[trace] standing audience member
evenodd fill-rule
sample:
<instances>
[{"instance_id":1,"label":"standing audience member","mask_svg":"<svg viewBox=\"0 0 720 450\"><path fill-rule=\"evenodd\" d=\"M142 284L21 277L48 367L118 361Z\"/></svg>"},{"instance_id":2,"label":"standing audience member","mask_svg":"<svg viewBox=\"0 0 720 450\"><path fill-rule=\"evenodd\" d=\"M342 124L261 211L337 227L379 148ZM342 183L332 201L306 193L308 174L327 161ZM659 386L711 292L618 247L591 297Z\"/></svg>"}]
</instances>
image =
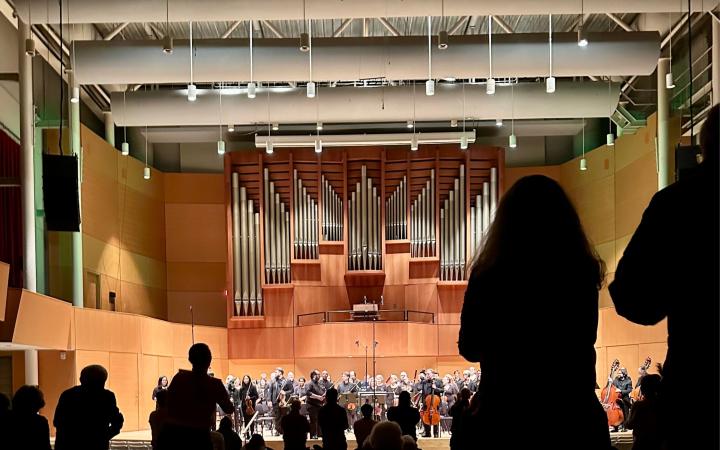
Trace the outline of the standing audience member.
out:
<instances>
[{"instance_id":1,"label":"standing audience member","mask_svg":"<svg viewBox=\"0 0 720 450\"><path fill-rule=\"evenodd\" d=\"M470 406L470 399L472 395L471 391L467 388L463 388L458 395L458 399L449 410L449 413L452 418L451 429L450 446L451 450L460 450L461 448L462 437L460 435L463 430L462 422L463 417Z\"/></svg>"},{"instance_id":2,"label":"standing audience member","mask_svg":"<svg viewBox=\"0 0 720 450\"><path fill-rule=\"evenodd\" d=\"M633 430L633 445L632 450L658 450L662 448L663 434L660 422L660 416L658 392L660 387L661 379L660 375L654 374L643 376L643 381L640 387L641 398L632 405L629 417L626 421L626 427Z\"/></svg>"},{"instance_id":3,"label":"standing audience member","mask_svg":"<svg viewBox=\"0 0 720 450\"><path fill-rule=\"evenodd\" d=\"M208 371L212 359L212 355L208 346L202 342L192 345L189 351L189 360L192 366L192 370L179 370L173 379L168 389L168 422L161 432L159 440L159 449L164 450L175 450L181 448L191 448L195 450L209 450L212 446L209 430L213 427L217 404L225 414L233 414L233 406L222 381L208 375Z\"/></svg>"},{"instance_id":4,"label":"standing audience member","mask_svg":"<svg viewBox=\"0 0 720 450\"><path fill-rule=\"evenodd\" d=\"M669 431L667 449L716 448L720 446L716 429L719 418L718 400L720 396L719 365L720 344L719 325L719 232L718 207L720 200L718 177L720 145L720 105L711 108L702 129L700 138L703 160L695 172L656 193L647 208L619 263L609 290L618 314L633 322L644 325L654 325L667 317L668 348L661 387L662 429ZM686 369L697 365L698 349L702 349L705 361L703 395L689 395ZM678 411L682 411L682 423L692 424L692 434L676 424Z\"/></svg>"},{"instance_id":5,"label":"standing audience member","mask_svg":"<svg viewBox=\"0 0 720 450\"><path fill-rule=\"evenodd\" d=\"M402 431L399 425L396 422L390 421L378 423L372 430L371 434L367 439L367 443L372 450L401 450L403 446Z\"/></svg>"},{"instance_id":6,"label":"standing audience member","mask_svg":"<svg viewBox=\"0 0 720 450\"><path fill-rule=\"evenodd\" d=\"M12 399L12 413L3 418L7 421L7 434L0 435L0 442L3 442L3 448L10 450L50 450L50 442L49 425L47 419L38 413L45 405L44 396L38 387L26 385L18 389Z\"/></svg>"},{"instance_id":7,"label":"standing audience member","mask_svg":"<svg viewBox=\"0 0 720 450\"><path fill-rule=\"evenodd\" d=\"M353 429L356 440L357 448L362 449L366 439L370 434L373 428L378 422L372 418L373 410L372 405L366 403L362 405L361 410L362 418L356 421L353 425Z\"/></svg>"},{"instance_id":8,"label":"standing audience member","mask_svg":"<svg viewBox=\"0 0 720 450\"><path fill-rule=\"evenodd\" d=\"M80 386L76 386L65 391L60 396L55 412L53 423L56 429L55 450L108 450L110 439L118 434L122 428L124 419L118 408L114 393L104 387L108 377L106 369L99 365L91 365L82 369L80 376Z\"/></svg>"},{"instance_id":9,"label":"standing audience member","mask_svg":"<svg viewBox=\"0 0 720 450\"><path fill-rule=\"evenodd\" d=\"M557 182L545 176L535 175L519 179L503 196L481 251L472 264L462 312L458 346L460 354L470 361L479 363L483 370L478 389L479 407L463 420L461 448L507 448L509 436L513 448L537 448L551 444L554 449L567 448L593 450L610 449L610 442L606 415L595 393L595 345L598 323L598 291L604 280L604 264L595 253L584 232L578 215L568 197ZM535 409L523 407L535 387L528 383L527 373L518 369L518 355L528 367L540 367L560 360L577 373L563 382L562 392L573 392L573 408L562 416L565 436L559 444L555 438L555 431ZM541 352L527 352L527 342L545 350Z\"/></svg>"},{"instance_id":10,"label":"standing audience member","mask_svg":"<svg viewBox=\"0 0 720 450\"><path fill-rule=\"evenodd\" d=\"M407 435L403 435L402 438L402 445L401 449L404 450L418 450L417 442L411 436Z\"/></svg>"},{"instance_id":11,"label":"standing audience member","mask_svg":"<svg viewBox=\"0 0 720 450\"><path fill-rule=\"evenodd\" d=\"M10 401L8 397L4 394L0 392L0 443L9 438L10 426L9 422L10 418Z\"/></svg>"},{"instance_id":12,"label":"standing audience member","mask_svg":"<svg viewBox=\"0 0 720 450\"><path fill-rule=\"evenodd\" d=\"M272 450L271 448L267 447L265 442L262 436L258 434L254 434L244 447L243 445L242 450Z\"/></svg>"},{"instance_id":13,"label":"standing audience member","mask_svg":"<svg viewBox=\"0 0 720 450\"><path fill-rule=\"evenodd\" d=\"M221 419L218 429L218 432L222 435L224 443L225 450L241 450L242 443L240 438L233 428L233 424L231 419L227 415Z\"/></svg>"},{"instance_id":14,"label":"standing audience member","mask_svg":"<svg viewBox=\"0 0 720 450\"><path fill-rule=\"evenodd\" d=\"M281 419L281 427L283 432L284 450L305 450L308 435L310 428L307 418L300 414L301 404L299 400L295 399L290 403L290 412Z\"/></svg>"},{"instance_id":15,"label":"standing audience member","mask_svg":"<svg viewBox=\"0 0 720 450\"><path fill-rule=\"evenodd\" d=\"M412 406L411 401L410 392L404 391L400 393L398 401L398 406L394 406L388 409L387 416L388 420L397 423L402 431L402 434L411 436L415 440L417 440L416 433L417 425L421 418L418 409Z\"/></svg>"},{"instance_id":16,"label":"standing audience member","mask_svg":"<svg viewBox=\"0 0 720 450\"><path fill-rule=\"evenodd\" d=\"M322 436L323 448L335 450L347 450L347 445L345 434L345 430L349 427L344 408L338 405L338 391L334 388L330 388L326 393L326 404L320 408L318 415L318 421Z\"/></svg>"},{"instance_id":17,"label":"standing audience member","mask_svg":"<svg viewBox=\"0 0 720 450\"><path fill-rule=\"evenodd\" d=\"M168 411L167 406L168 395L167 390L162 390L157 393L156 400L156 409L150 413L149 418L152 439L151 444L154 450L158 448L158 439L163 428L166 424L168 419Z\"/></svg>"}]
</instances>

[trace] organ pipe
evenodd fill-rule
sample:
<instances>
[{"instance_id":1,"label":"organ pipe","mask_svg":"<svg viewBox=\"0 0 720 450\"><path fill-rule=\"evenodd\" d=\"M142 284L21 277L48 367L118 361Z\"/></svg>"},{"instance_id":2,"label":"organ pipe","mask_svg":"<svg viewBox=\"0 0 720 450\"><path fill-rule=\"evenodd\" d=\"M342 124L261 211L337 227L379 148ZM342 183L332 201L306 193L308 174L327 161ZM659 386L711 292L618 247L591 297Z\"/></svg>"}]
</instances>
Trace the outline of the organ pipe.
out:
<instances>
[{"instance_id":1,"label":"organ pipe","mask_svg":"<svg viewBox=\"0 0 720 450\"><path fill-rule=\"evenodd\" d=\"M342 201L328 180L323 176L321 177L322 199L322 219L322 233L324 241L341 241L343 238L343 226Z\"/></svg>"},{"instance_id":2,"label":"organ pipe","mask_svg":"<svg viewBox=\"0 0 720 450\"><path fill-rule=\"evenodd\" d=\"M307 189L303 184L302 179L298 178L297 170L294 170L293 175L294 221L293 249L295 259L317 259L319 254L318 225L319 225L318 214L318 206L315 200L307 193ZM284 229L284 234L289 235L289 228Z\"/></svg>"},{"instance_id":3,"label":"organ pipe","mask_svg":"<svg viewBox=\"0 0 720 450\"><path fill-rule=\"evenodd\" d=\"M426 181L424 186L411 205L411 257L431 257L436 256L436 234L435 207L434 203L435 197L435 172L433 168L430 174L430 180ZM403 210L402 216L405 215Z\"/></svg>"},{"instance_id":4,"label":"organ pipe","mask_svg":"<svg viewBox=\"0 0 720 450\"><path fill-rule=\"evenodd\" d=\"M239 174L232 173L232 197L231 201L232 215L233 282L234 302L234 316L253 316L262 314L262 292L260 280L259 239L259 214L254 212L254 203L252 199L248 199L246 187L240 186Z\"/></svg>"},{"instance_id":5,"label":"organ pipe","mask_svg":"<svg viewBox=\"0 0 720 450\"><path fill-rule=\"evenodd\" d=\"M265 266L265 283L270 284L278 284L289 283L291 279L290 254L290 215L286 204L281 201L280 194L276 191L274 182L269 180L269 171L265 167L263 176L264 190L263 200L264 204L263 213L263 220L265 225L264 242ZM256 262L259 258L259 248L256 246ZM263 305L258 303L258 309Z\"/></svg>"},{"instance_id":6,"label":"organ pipe","mask_svg":"<svg viewBox=\"0 0 720 450\"><path fill-rule=\"evenodd\" d=\"M406 195L406 177L403 177L400 183L390 196L386 202L386 238L389 240L396 240L407 239Z\"/></svg>"},{"instance_id":7,"label":"organ pipe","mask_svg":"<svg viewBox=\"0 0 720 450\"><path fill-rule=\"evenodd\" d=\"M361 168L360 181L356 182L354 191L350 196L349 217L350 221L348 238L349 246L349 270L382 270L382 255L380 223L380 199L377 186L374 186L373 180L367 176L367 168L364 164Z\"/></svg>"}]
</instances>

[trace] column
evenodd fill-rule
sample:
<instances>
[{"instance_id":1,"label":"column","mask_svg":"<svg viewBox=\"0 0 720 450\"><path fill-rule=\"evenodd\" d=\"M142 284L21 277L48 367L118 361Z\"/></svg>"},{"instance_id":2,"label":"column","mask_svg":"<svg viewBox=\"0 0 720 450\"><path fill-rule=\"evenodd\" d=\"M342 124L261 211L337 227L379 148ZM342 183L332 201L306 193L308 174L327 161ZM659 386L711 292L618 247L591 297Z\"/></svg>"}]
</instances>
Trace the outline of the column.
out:
<instances>
[{"instance_id":1,"label":"column","mask_svg":"<svg viewBox=\"0 0 720 450\"><path fill-rule=\"evenodd\" d=\"M33 124L34 119L32 83L32 57L25 54L25 42L30 36L30 27L18 19L18 41L20 108L21 171L24 254L23 260L24 284L25 289L36 292L36 243L34 177L34 154L33 143L34 139Z\"/></svg>"},{"instance_id":2,"label":"column","mask_svg":"<svg viewBox=\"0 0 720 450\"><path fill-rule=\"evenodd\" d=\"M115 147L115 127L111 111L104 111L103 114L105 129L105 139L111 146Z\"/></svg>"},{"instance_id":3,"label":"column","mask_svg":"<svg viewBox=\"0 0 720 450\"><path fill-rule=\"evenodd\" d=\"M73 306L82 308L84 304L83 289L83 270L82 225L79 226L79 232L72 232L72 246L73 250L72 265ZM80 102L75 103L68 101L71 154L77 156L79 165L78 176L78 200L81 218L82 216L82 203L81 199L82 173L81 141L80 136ZM72 71L68 71L68 86L70 92L75 85L74 75Z\"/></svg>"},{"instance_id":4,"label":"column","mask_svg":"<svg viewBox=\"0 0 720 450\"><path fill-rule=\"evenodd\" d=\"M24 369L25 373L24 384L29 385L35 386L39 385L38 355L38 351L35 349L29 349L24 351L24 362L25 360Z\"/></svg>"},{"instance_id":5,"label":"column","mask_svg":"<svg viewBox=\"0 0 720 450\"><path fill-rule=\"evenodd\" d=\"M657 73L657 117L658 175L658 191L675 182L675 173L673 149L671 148L669 140L669 122L670 94L672 91L667 89L665 79L667 74L670 70L670 58L661 58L658 60Z\"/></svg>"},{"instance_id":6,"label":"column","mask_svg":"<svg viewBox=\"0 0 720 450\"><path fill-rule=\"evenodd\" d=\"M713 17L712 22L712 54L711 58L712 62L712 71L711 75L712 83L712 100L713 104L720 103L720 22Z\"/></svg>"}]
</instances>

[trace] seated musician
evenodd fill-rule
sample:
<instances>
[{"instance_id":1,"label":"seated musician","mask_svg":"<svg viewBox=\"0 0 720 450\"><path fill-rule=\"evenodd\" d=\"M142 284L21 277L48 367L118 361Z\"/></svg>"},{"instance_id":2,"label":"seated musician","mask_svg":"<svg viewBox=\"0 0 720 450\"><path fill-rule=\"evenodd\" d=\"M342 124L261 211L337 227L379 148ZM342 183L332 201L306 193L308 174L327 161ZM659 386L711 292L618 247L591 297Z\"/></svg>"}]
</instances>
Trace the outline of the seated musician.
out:
<instances>
[{"instance_id":1,"label":"seated musician","mask_svg":"<svg viewBox=\"0 0 720 450\"><path fill-rule=\"evenodd\" d=\"M420 421L420 414L417 408L412 407L410 393L406 391L400 393L398 401L398 406L394 406L388 409L387 414L388 420L395 422L399 425L404 435L408 435L417 441L416 430L417 425Z\"/></svg>"}]
</instances>

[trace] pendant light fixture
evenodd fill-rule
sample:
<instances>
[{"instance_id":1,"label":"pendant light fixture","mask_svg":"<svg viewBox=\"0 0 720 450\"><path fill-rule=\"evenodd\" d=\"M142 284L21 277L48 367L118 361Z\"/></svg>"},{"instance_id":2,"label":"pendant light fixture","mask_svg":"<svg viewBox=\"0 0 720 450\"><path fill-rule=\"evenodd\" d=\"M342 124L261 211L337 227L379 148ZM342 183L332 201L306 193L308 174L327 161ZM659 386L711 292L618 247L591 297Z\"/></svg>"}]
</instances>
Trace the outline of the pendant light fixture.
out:
<instances>
[{"instance_id":1,"label":"pendant light fixture","mask_svg":"<svg viewBox=\"0 0 720 450\"><path fill-rule=\"evenodd\" d=\"M300 51L304 52L308 52L310 49L310 41L308 32L305 29L300 36L300 43L299 47ZM303 0L303 25L305 28L306 22L306 15L305 0Z\"/></svg>"},{"instance_id":2,"label":"pendant light fixture","mask_svg":"<svg viewBox=\"0 0 720 450\"><path fill-rule=\"evenodd\" d=\"M228 125L227 131L231 133L235 131L234 126L235 125L231 123L229 124Z\"/></svg>"},{"instance_id":3,"label":"pendant light fixture","mask_svg":"<svg viewBox=\"0 0 720 450\"><path fill-rule=\"evenodd\" d=\"M218 94L219 102L219 137L217 143L217 151L218 155L225 155L225 141L223 140L222 125L223 122L222 117L222 92L223 88L222 83L219 88L219 96Z\"/></svg>"},{"instance_id":4,"label":"pendant light fixture","mask_svg":"<svg viewBox=\"0 0 720 450\"><path fill-rule=\"evenodd\" d=\"M278 130L277 124L273 123L271 126L270 115L270 89L267 89L267 117L268 135L268 139L266 147L266 154L273 154L274 150L273 146L273 142L271 138L271 130Z\"/></svg>"},{"instance_id":5,"label":"pendant light fixture","mask_svg":"<svg viewBox=\"0 0 720 450\"><path fill-rule=\"evenodd\" d=\"M316 129L317 131L321 131L323 128L323 123L319 121L316 124Z\"/></svg>"},{"instance_id":6,"label":"pendant light fixture","mask_svg":"<svg viewBox=\"0 0 720 450\"><path fill-rule=\"evenodd\" d=\"M452 128L456 128L458 125L457 119L451 119L450 124L450 125Z\"/></svg>"},{"instance_id":7,"label":"pendant light fixture","mask_svg":"<svg viewBox=\"0 0 720 450\"><path fill-rule=\"evenodd\" d=\"M665 75L665 79L666 89L675 89L674 77L672 71L672 31L669 34L669 60L670 58L669 67L669 72ZM669 30L673 31L672 30L672 26L671 17L670 13L668 13L669 23ZM681 11L682 9L682 1L681 3Z\"/></svg>"},{"instance_id":8,"label":"pendant light fixture","mask_svg":"<svg viewBox=\"0 0 720 450\"><path fill-rule=\"evenodd\" d=\"M197 88L193 81L193 55L194 51L193 42L193 23L194 22L190 21L189 26L189 32L190 68L190 81L188 85L187 97L188 101L194 102L197 98Z\"/></svg>"},{"instance_id":9,"label":"pendant light fixture","mask_svg":"<svg viewBox=\"0 0 720 450\"><path fill-rule=\"evenodd\" d=\"M487 80L486 89L486 94L490 95L494 95L496 90L496 83L493 77L492 66L492 22L493 20L490 14L488 17L488 52L489 58L489 76Z\"/></svg>"},{"instance_id":10,"label":"pendant light fixture","mask_svg":"<svg viewBox=\"0 0 720 450\"><path fill-rule=\"evenodd\" d=\"M514 133L514 83L511 86L511 132L508 143L510 148L517 148L517 139Z\"/></svg>"},{"instance_id":11,"label":"pendant light fixture","mask_svg":"<svg viewBox=\"0 0 720 450\"><path fill-rule=\"evenodd\" d=\"M26 56L35 57L37 53L34 38L33 40L32 27L31 2L28 2L28 27L29 33L25 40L24 47Z\"/></svg>"},{"instance_id":12,"label":"pendant light fixture","mask_svg":"<svg viewBox=\"0 0 720 450\"><path fill-rule=\"evenodd\" d=\"M248 32L249 36L249 59L250 81L247 87L247 94L248 98L253 99L256 97L256 83L252 80L254 79L253 75L253 29L252 20L250 20Z\"/></svg>"},{"instance_id":13,"label":"pendant light fixture","mask_svg":"<svg viewBox=\"0 0 720 450\"><path fill-rule=\"evenodd\" d=\"M466 123L465 104L466 100L465 91L465 83L463 80L462 89L462 133L460 141L460 149L465 151L468 147L468 139L465 133L466 129Z\"/></svg>"},{"instance_id":14,"label":"pendant light fixture","mask_svg":"<svg viewBox=\"0 0 720 450\"><path fill-rule=\"evenodd\" d=\"M614 146L615 144L615 137L612 131L612 121L610 116L608 119L608 127L609 125L608 133L606 136L606 142L607 146ZM612 81L610 76L608 76L608 96L610 100L611 98L611 81ZM611 111L611 115L612 117L612 113Z\"/></svg>"},{"instance_id":15,"label":"pendant light fixture","mask_svg":"<svg viewBox=\"0 0 720 450\"><path fill-rule=\"evenodd\" d=\"M444 12L444 0L441 0L441 30L438 36L438 49L443 50L448 49L448 34L446 30L446 24Z\"/></svg>"},{"instance_id":16,"label":"pendant light fixture","mask_svg":"<svg viewBox=\"0 0 720 450\"><path fill-rule=\"evenodd\" d=\"M546 93L554 93L556 89L556 80L553 74L553 53L552 30L552 14L549 14L549 31L548 35L549 51L549 75L546 81Z\"/></svg>"},{"instance_id":17,"label":"pendant light fixture","mask_svg":"<svg viewBox=\"0 0 720 450\"><path fill-rule=\"evenodd\" d=\"M587 47L588 41L586 33L584 29L584 2L585 1L581 0L581 10L579 23L578 27L577 38L577 45L580 47Z\"/></svg>"},{"instance_id":18,"label":"pendant light fixture","mask_svg":"<svg viewBox=\"0 0 720 450\"><path fill-rule=\"evenodd\" d=\"M432 77L432 25L431 16L428 16L427 19L428 43L428 79L425 84L426 88L426 96L433 96L435 92L435 82Z\"/></svg>"},{"instance_id":19,"label":"pendant light fixture","mask_svg":"<svg viewBox=\"0 0 720 450\"><path fill-rule=\"evenodd\" d=\"M278 131L279 129L279 124L277 123L273 123L272 126L272 130L274 131ZM268 93L269 95L269 92Z\"/></svg>"},{"instance_id":20,"label":"pendant light fixture","mask_svg":"<svg viewBox=\"0 0 720 450\"><path fill-rule=\"evenodd\" d=\"M143 172L143 178L148 181L151 177L151 171L149 166L148 165L148 127L146 123L145 130L145 164Z\"/></svg>"},{"instance_id":21,"label":"pendant light fixture","mask_svg":"<svg viewBox=\"0 0 720 450\"><path fill-rule=\"evenodd\" d=\"M310 37L308 39L309 69L309 81L306 87L306 94L308 98L314 98L316 94L316 86L312 79L312 42ZM307 25L308 35L311 36L312 32L311 27L312 23L311 20L308 20Z\"/></svg>"},{"instance_id":22,"label":"pendant light fixture","mask_svg":"<svg viewBox=\"0 0 720 450\"><path fill-rule=\"evenodd\" d=\"M127 141L127 124L123 128L124 138L123 136L123 141L121 144L121 155L128 156L130 152L129 145ZM126 89L123 93L123 122L127 123L126 122Z\"/></svg>"},{"instance_id":23,"label":"pendant light fixture","mask_svg":"<svg viewBox=\"0 0 720 450\"><path fill-rule=\"evenodd\" d=\"M496 127L502 127L503 125L503 119L501 118L497 118L495 122Z\"/></svg>"},{"instance_id":24,"label":"pendant light fixture","mask_svg":"<svg viewBox=\"0 0 720 450\"><path fill-rule=\"evenodd\" d=\"M412 92L413 98L413 109L412 128L413 132L411 140L411 151L418 151L418 141L416 131L416 110L415 105L416 95L415 85L416 87L415 81L413 81L413 88Z\"/></svg>"},{"instance_id":25,"label":"pendant light fixture","mask_svg":"<svg viewBox=\"0 0 720 450\"><path fill-rule=\"evenodd\" d=\"M169 15L169 0L166 0L166 26L165 35L163 39L163 52L166 54L172 54L174 48L173 43L173 39L170 34Z\"/></svg>"},{"instance_id":26,"label":"pendant light fixture","mask_svg":"<svg viewBox=\"0 0 720 450\"><path fill-rule=\"evenodd\" d=\"M587 169L587 162L585 158L585 118L582 118L582 157L580 161L580 170L582 171L586 171Z\"/></svg>"},{"instance_id":27,"label":"pendant light fixture","mask_svg":"<svg viewBox=\"0 0 720 450\"><path fill-rule=\"evenodd\" d=\"M410 129L414 128L414 121L412 120L407 120L406 126L409 130Z\"/></svg>"}]
</instances>

